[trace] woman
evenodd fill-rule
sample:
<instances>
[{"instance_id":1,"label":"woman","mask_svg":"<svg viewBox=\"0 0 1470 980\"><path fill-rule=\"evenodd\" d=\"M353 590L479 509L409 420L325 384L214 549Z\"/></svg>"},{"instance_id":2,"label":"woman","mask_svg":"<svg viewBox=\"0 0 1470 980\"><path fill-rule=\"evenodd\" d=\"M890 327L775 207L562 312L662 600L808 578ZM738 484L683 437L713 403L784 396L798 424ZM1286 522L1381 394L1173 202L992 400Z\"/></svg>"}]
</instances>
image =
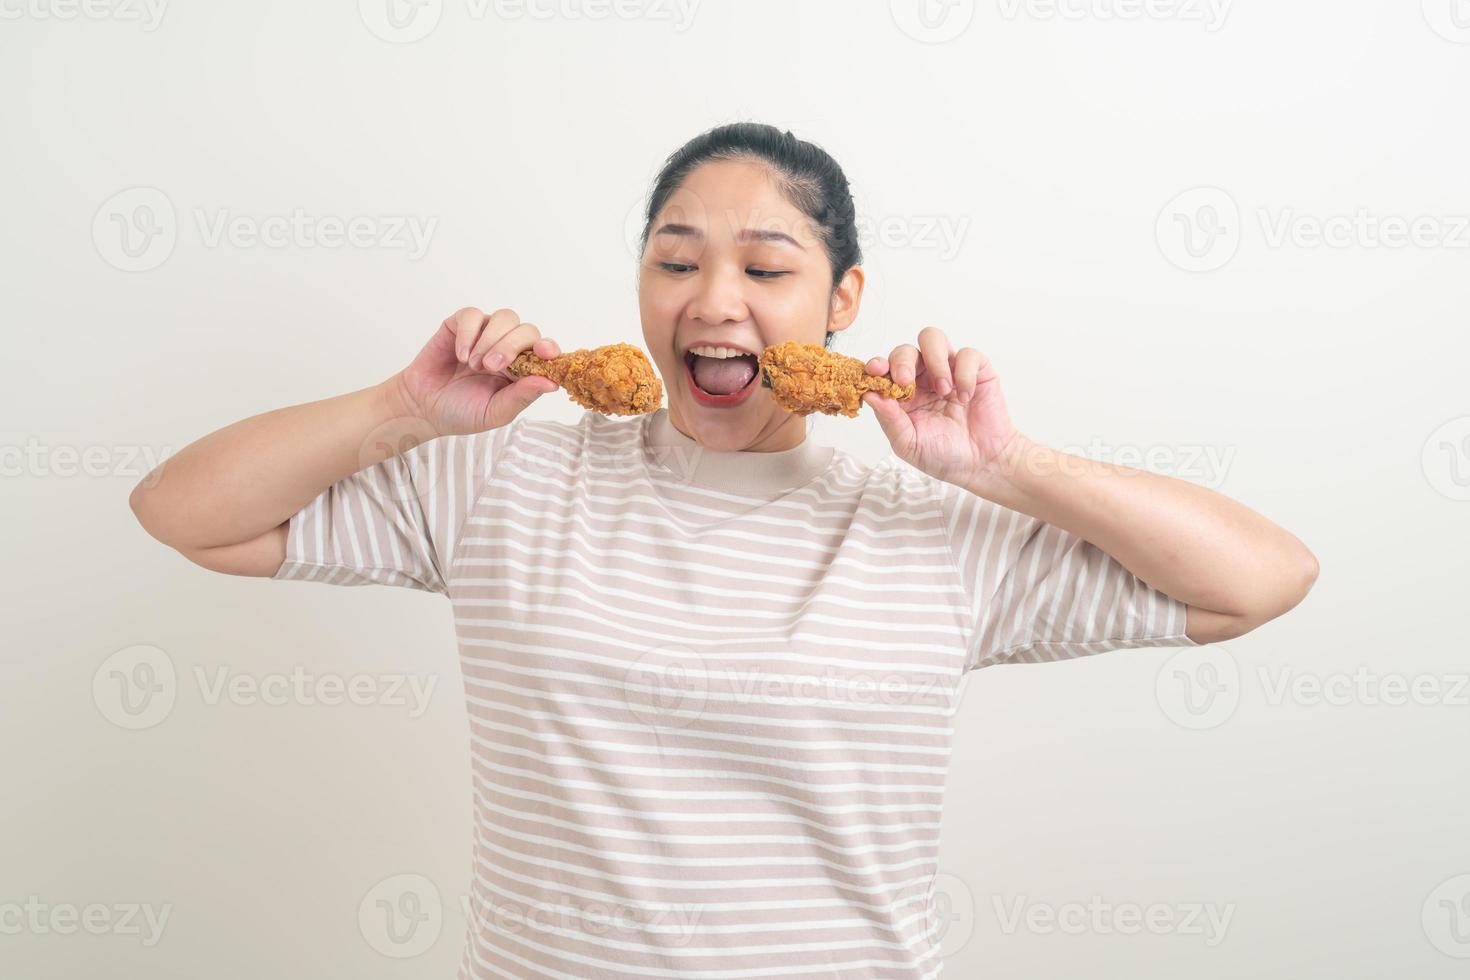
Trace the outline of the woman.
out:
<instances>
[{"instance_id":1,"label":"woman","mask_svg":"<svg viewBox=\"0 0 1470 980\"><path fill-rule=\"evenodd\" d=\"M575 425L518 417L556 383L535 376L513 381L502 368L522 350L555 357L559 346L509 309L449 316L408 368L370 389L247 419L193 443L133 492L133 508L148 531L206 569L337 584L397 584L447 594L454 608L472 730L475 806L472 920L460 977L935 977L942 970L932 900L943 788L957 688L965 672L995 664L1047 661L1130 647L1203 644L1244 634L1298 604L1317 576L1315 557L1293 536L1228 498L1184 481L1071 458L1029 441L1010 421L994 364L931 326L866 369L918 387L911 401L865 395L893 449L874 467L808 439L803 417L786 413L761 388L750 357L783 340L828 343L857 318L864 285L853 204L841 168L820 148L767 126L738 123L702 134L671 156L650 194L638 285L644 340L666 385L668 408L630 420L586 412Z\"/></svg>"}]
</instances>

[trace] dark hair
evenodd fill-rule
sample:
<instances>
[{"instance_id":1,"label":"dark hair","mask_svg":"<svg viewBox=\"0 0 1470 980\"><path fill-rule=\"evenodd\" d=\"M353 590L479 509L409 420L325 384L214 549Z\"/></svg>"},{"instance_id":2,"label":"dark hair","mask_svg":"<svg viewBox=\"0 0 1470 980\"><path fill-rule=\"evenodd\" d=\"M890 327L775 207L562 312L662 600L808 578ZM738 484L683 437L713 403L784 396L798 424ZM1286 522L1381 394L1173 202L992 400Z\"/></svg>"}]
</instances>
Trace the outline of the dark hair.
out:
<instances>
[{"instance_id":1,"label":"dark hair","mask_svg":"<svg viewBox=\"0 0 1470 980\"><path fill-rule=\"evenodd\" d=\"M856 228L855 209L845 174L833 158L818 146L766 124L743 122L714 127L690 140L669 157L656 178L648 203L639 248L640 255L645 251L653 220L691 172L706 162L749 158L768 164L775 172L785 197L817 225L819 237L831 263L834 290L849 269L863 261ZM823 346L830 347L834 334L828 330Z\"/></svg>"}]
</instances>

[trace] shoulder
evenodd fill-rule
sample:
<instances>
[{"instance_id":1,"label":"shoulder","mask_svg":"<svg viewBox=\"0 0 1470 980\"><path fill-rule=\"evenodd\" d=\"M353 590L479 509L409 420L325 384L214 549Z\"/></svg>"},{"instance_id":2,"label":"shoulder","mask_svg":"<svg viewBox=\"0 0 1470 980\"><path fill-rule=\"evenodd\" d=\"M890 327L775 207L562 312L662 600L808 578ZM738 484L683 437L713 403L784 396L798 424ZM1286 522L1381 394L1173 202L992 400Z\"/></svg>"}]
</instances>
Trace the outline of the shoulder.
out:
<instances>
[{"instance_id":1,"label":"shoulder","mask_svg":"<svg viewBox=\"0 0 1470 980\"><path fill-rule=\"evenodd\" d=\"M492 460L525 457L537 460L551 456L566 459L580 458L592 453L639 445L642 416L611 417L586 409L579 417L572 421L530 417L523 414L504 427L492 431L487 447Z\"/></svg>"}]
</instances>

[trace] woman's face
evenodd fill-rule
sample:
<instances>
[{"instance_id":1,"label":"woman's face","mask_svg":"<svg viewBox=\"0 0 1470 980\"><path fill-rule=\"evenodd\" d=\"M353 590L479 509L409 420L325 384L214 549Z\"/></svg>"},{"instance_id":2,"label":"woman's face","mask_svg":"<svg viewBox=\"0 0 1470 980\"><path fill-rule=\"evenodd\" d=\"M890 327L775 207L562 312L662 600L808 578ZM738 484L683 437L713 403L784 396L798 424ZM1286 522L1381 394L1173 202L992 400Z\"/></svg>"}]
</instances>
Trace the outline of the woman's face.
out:
<instances>
[{"instance_id":1,"label":"woman's face","mask_svg":"<svg viewBox=\"0 0 1470 980\"><path fill-rule=\"evenodd\" d=\"M783 411L761 384L753 359L767 346L788 340L822 345L826 331L841 331L855 319L864 276L860 268L851 269L834 292L830 261L811 220L785 198L765 166L747 161L721 161L702 164L674 191L652 223L639 271L639 304L645 343L665 383L671 422L682 432L712 450L776 451L796 447L805 437L805 419ZM695 356L694 349L733 348L752 357L724 358Z\"/></svg>"}]
</instances>

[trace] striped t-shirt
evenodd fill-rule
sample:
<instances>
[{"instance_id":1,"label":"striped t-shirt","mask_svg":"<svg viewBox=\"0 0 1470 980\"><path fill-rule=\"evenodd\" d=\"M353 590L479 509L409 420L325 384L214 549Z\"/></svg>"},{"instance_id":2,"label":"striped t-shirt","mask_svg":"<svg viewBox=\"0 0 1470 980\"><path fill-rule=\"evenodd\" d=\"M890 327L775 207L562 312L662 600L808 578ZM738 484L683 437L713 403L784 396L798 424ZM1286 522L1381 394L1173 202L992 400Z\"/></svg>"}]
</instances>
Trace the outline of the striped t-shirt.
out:
<instances>
[{"instance_id":1,"label":"striped t-shirt","mask_svg":"<svg viewBox=\"0 0 1470 980\"><path fill-rule=\"evenodd\" d=\"M455 617L470 725L475 811L469 932L459 978L935 978L943 967L934 887L944 786L959 682L966 671L998 664L1051 661L1122 648L1196 644L1185 635L1185 605L1149 587L1088 541L922 474L892 455L873 466L809 438L793 449L768 453L711 451L677 430L664 410L621 420L588 411L574 424L525 417L485 434L438 438L333 485L291 519L281 579L406 586L446 594Z\"/></svg>"}]
</instances>

